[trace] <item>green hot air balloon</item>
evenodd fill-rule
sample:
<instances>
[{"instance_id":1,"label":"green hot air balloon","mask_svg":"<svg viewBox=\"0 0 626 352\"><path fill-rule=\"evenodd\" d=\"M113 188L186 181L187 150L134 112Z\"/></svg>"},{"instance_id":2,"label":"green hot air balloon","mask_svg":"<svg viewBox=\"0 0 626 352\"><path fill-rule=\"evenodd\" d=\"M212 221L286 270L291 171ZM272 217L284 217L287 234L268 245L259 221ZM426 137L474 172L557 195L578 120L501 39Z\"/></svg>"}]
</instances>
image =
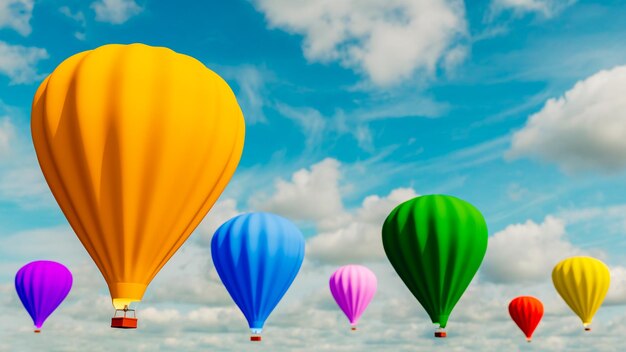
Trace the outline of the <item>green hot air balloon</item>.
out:
<instances>
[{"instance_id":1,"label":"green hot air balloon","mask_svg":"<svg viewBox=\"0 0 626 352\"><path fill-rule=\"evenodd\" d=\"M481 213L469 203L455 197L443 195L428 195L415 198L398 205L386 219L382 230L383 244L387 257L398 274L429 315L433 323L439 325L439 329L435 332L435 337L446 337L445 328L452 310L470 283L478 269L486 253L488 237L486 223Z\"/></svg>"}]
</instances>

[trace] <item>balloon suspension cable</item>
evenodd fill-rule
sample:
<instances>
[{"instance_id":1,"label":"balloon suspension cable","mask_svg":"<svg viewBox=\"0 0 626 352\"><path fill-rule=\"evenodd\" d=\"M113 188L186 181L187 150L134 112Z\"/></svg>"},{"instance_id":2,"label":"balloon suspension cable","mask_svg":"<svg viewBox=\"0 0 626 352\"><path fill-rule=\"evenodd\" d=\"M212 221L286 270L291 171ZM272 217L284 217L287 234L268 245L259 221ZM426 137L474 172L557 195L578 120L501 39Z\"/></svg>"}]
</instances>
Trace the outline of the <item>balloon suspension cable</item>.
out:
<instances>
[{"instance_id":1,"label":"balloon suspension cable","mask_svg":"<svg viewBox=\"0 0 626 352\"><path fill-rule=\"evenodd\" d=\"M261 335L251 335L250 337L250 341L260 342L262 340Z\"/></svg>"},{"instance_id":2,"label":"balloon suspension cable","mask_svg":"<svg viewBox=\"0 0 626 352\"><path fill-rule=\"evenodd\" d=\"M444 328L437 328L434 334L435 337L440 338L445 338L447 337L447 333Z\"/></svg>"}]
</instances>

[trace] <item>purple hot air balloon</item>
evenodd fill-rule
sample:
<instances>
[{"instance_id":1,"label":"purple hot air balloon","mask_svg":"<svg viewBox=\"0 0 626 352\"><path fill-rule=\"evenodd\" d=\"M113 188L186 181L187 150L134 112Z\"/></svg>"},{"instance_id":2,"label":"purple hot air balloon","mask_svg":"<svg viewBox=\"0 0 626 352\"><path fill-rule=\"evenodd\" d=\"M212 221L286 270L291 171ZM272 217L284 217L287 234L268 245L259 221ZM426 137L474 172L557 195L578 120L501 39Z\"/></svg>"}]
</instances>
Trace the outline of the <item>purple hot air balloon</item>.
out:
<instances>
[{"instance_id":1,"label":"purple hot air balloon","mask_svg":"<svg viewBox=\"0 0 626 352\"><path fill-rule=\"evenodd\" d=\"M69 293L73 281L71 272L62 264L52 261L34 261L22 267L17 273L15 279L15 288L22 303L32 318L36 328L34 332L39 333L42 326L45 321L50 315L61 303Z\"/></svg>"},{"instance_id":2,"label":"purple hot air balloon","mask_svg":"<svg viewBox=\"0 0 626 352\"><path fill-rule=\"evenodd\" d=\"M348 318L352 326L352 330L356 330L356 326L359 319L372 299L377 289L377 280L375 274L369 269L363 266L357 265L348 265L341 267L332 274L329 282L331 293L339 306Z\"/></svg>"}]
</instances>

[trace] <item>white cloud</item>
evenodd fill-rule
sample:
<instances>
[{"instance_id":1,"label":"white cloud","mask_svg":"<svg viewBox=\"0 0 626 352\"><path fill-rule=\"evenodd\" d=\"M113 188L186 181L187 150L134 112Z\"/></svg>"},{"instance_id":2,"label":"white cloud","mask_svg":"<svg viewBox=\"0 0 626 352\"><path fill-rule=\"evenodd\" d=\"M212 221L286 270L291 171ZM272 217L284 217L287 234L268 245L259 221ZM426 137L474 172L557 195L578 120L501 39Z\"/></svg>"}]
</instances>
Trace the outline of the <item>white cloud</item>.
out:
<instances>
[{"instance_id":1,"label":"white cloud","mask_svg":"<svg viewBox=\"0 0 626 352\"><path fill-rule=\"evenodd\" d=\"M393 208L404 201L417 196L412 188L397 188L384 197L373 195L364 198L360 207L349 210L345 209L342 200L342 193L349 188L340 185L342 170L338 160L327 158L307 169L303 168L293 173L289 181L280 179L276 182L274 192L270 195L254 195L250 200L251 209L274 212L295 220L299 220L314 224L318 233L307 241L307 257L319 263L345 263L349 261L378 260L384 257L380 232L384 220ZM352 248L347 253L344 248Z\"/></svg>"},{"instance_id":2,"label":"white cloud","mask_svg":"<svg viewBox=\"0 0 626 352\"><path fill-rule=\"evenodd\" d=\"M192 235L166 265L155 279L151 289L146 298L151 302L162 303L175 302L213 306L218 305L226 305L232 301L223 287L211 260L210 249L210 242L214 233L221 224L241 212L237 210L236 201L232 199L220 199L213 207Z\"/></svg>"},{"instance_id":3,"label":"white cloud","mask_svg":"<svg viewBox=\"0 0 626 352\"><path fill-rule=\"evenodd\" d=\"M241 212L237 207L237 200L230 198L221 199L221 197L214 205L195 231L199 243L205 245L210 246L210 240L215 232L223 223L241 213Z\"/></svg>"},{"instance_id":4,"label":"white cloud","mask_svg":"<svg viewBox=\"0 0 626 352\"><path fill-rule=\"evenodd\" d=\"M445 0L339 1L327 0L319 1L255 0L257 8L264 13L270 26L281 28L289 32L304 35L303 51L307 60L323 62L338 61L341 65L364 73L376 84L386 86L411 77L417 72L427 75L433 75L438 64L467 32L465 16L465 8L463 2L458 0Z\"/></svg>"},{"instance_id":5,"label":"white cloud","mask_svg":"<svg viewBox=\"0 0 626 352\"><path fill-rule=\"evenodd\" d=\"M508 157L528 156L555 163L567 172L595 169L613 173L626 167L626 137L626 102L622 92L626 90L626 66L619 66L609 70L601 71L579 82L561 97L548 100L540 111L530 116L525 126L513 136L511 148L508 152Z\"/></svg>"},{"instance_id":6,"label":"white cloud","mask_svg":"<svg viewBox=\"0 0 626 352\"><path fill-rule=\"evenodd\" d=\"M0 265L8 265L9 258L20 258L26 262L44 258L72 264L87 258L87 252L81 249L81 244L71 228L67 225L50 228L38 228L0 237L0 253L7 261L0 262ZM7 271L15 272L19 267L10 267L16 270L4 270L9 268L4 266L0 272L0 276L7 274Z\"/></svg>"},{"instance_id":7,"label":"white cloud","mask_svg":"<svg viewBox=\"0 0 626 352\"><path fill-rule=\"evenodd\" d=\"M275 183L276 192L269 198L261 196L252 198L250 203L253 209L274 212L296 220L319 221L332 218L344 212L339 186L340 172L340 164L336 159L328 158L311 166L310 170L300 169L293 174L290 182L280 179Z\"/></svg>"},{"instance_id":8,"label":"white cloud","mask_svg":"<svg viewBox=\"0 0 626 352\"><path fill-rule=\"evenodd\" d=\"M86 19L84 13L81 11L74 12L67 6L62 6L59 10L62 14L76 22L80 26L81 30L74 33L74 36L79 40L85 40L86 36L85 32L86 24Z\"/></svg>"},{"instance_id":9,"label":"white cloud","mask_svg":"<svg viewBox=\"0 0 626 352\"><path fill-rule=\"evenodd\" d=\"M122 24L132 17L142 12L143 8L138 5L134 0L99 0L91 3L91 8L95 11L96 15L95 20L102 22L107 22L113 24Z\"/></svg>"},{"instance_id":10,"label":"white cloud","mask_svg":"<svg viewBox=\"0 0 626 352\"><path fill-rule=\"evenodd\" d=\"M420 93L398 89L386 91L380 94L371 93L368 99L357 102L358 107L350 110L338 109L331 115L322 114L319 110L309 107L296 107L281 103L275 105L278 111L285 117L297 123L305 135L307 150L312 150L327 142L328 138L346 134L352 136L363 150L374 151L372 132L369 125L373 122L386 119L409 118L431 118L443 115L448 109L447 104L438 102Z\"/></svg>"},{"instance_id":11,"label":"white cloud","mask_svg":"<svg viewBox=\"0 0 626 352\"><path fill-rule=\"evenodd\" d=\"M37 73L36 67L39 61L49 57L47 52L44 48L31 47L27 47L19 45L12 45L0 40L0 73L10 77L10 84L22 84L31 83L44 77L44 75Z\"/></svg>"},{"instance_id":12,"label":"white cloud","mask_svg":"<svg viewBox=\"0 0 626 352\"><path fill-rule=\"evenodd\" d=\"M132 332L110 329L108 324L112 310L104 281L68 226L22 232L0 238L0 305L4 318L0 322L0 351L64 350L87 350L91 351L124 350L128 348L127 334L133 333L133 349L141 351L219 350L224 351L242 351L250 348L246 321L221 284L211 263L210 252L203 242L221 222L239 212L235 200L226 198L217 203L207 218L152 282L143 301L138 305L139 329ZM296 280L267 322L264 331L263 348L277 352L306 350L351 352L371 349L401 351L412 351L416 344L429 351L441 347L440 342L432 337L433 327L424 311L384 258L380 235L382 222L394 206L416 195L412 188L400 188L385 196L367 196L356 209L345 209L342 203L334 223L314 219L323 231L307 241L307 257ZM475 279L453 311L448 329L451 338L444 343L449 351L512 351L527 348L523 336L507 315L506 306L512 297L522 294L536 295L544 302L547 311L535 335L534 348L540 350L579 350L612 351L626 332L623 309L610 305L623 303L626 296L626 267L612 267L612 283L607 302L594 318L594 340L582 334L580 324L554 290L548 274L540 280L535 267L529 267L534 280L483 282L487 258L480 275ZM12 276L19 266L31 259L45 258L62 261L70 266L75 278L75 285L69 297L45 324L44 339L33 339L30 321L13 292ZM553 252L567 253L580 251L567 242L563 220L548 216L541 225L530 222L509 227L491 239L488 252L500 253L496 257L508 256L511 260L498 263L504 267L525 259L518 249L530 247L529 254L540 248L549 255ZM367 265L378 276L380 289L361 320L359 331L351 332L347 321L332 299L328 289L328 278L338 265L349 262ZM325 165L327 179L334 185L341 176L338 162L324 161L304 170L308 178L323 178L315 166ZM593 210L570 216L580 222L593 215ZM288 189L305 189L312 184L298 188L293 178ZM353 232L353 237L342 235L340 229ZM357 230L350 230L354 222L360 226ZM538 237L547 234L545 241Z\"/></svg>"},{"instance_id":13,"label":"white cloud","mask_svg":"<svg viewBox=\"0 0 626 352\"><path fill-rule=\"evenodd\" d=\"M141 310L141 319L146 321L155 323L160 324L169 323L173 323L181 319L181 315L179 311L175 309L164 309L160 310L151 306Z\"/></svg>"},{"instance_id":14,"label":"white cloud","mask_svg":"<svg viewBox=\"0 0 626 352\"><path fill-rule=\"evenodd\" d=\"M546 17L551 17L560 12L567 7L573 5L577 0L492 0L492 9L496 12L507 10L511 10L518 14L530 13L532 12L541 14Z\"/></svg>"},{"instance_id":15,"label":"white cloud","mask_svg":"<svg viewBox=\"0 0 626 352\"><path fill-rule=\"evenodd\" d=\"M307 244L307 257L325 263L345 264L356 262L379 260L385 257L382 245L381 229L384 221L394 207L407 200L418 196L412 188L399 188L392 191L385 197L380 197L375 195L367 197L363 200L361 207L352 213L347 213L337 222L333 224L326 224L322 227L323 231L310 239Z\"/></svg>"},{"instance_id":16,"label":"white cloud","mask_svg":"<svg viewBox=\"0 0 626 352\"><path fill-rule=\"evenodd\" d=\"M503 230L490 237L487 254L481 270L487 280L498 283L531 282L537 282L549 280L553 267L561 260L569 256L581 254L581 251L566 239L565 222L561 219L550 216L547 216L542 223L538 224L530 220L525 223L510 225Z\"/></svg>"},{"instance_id":17,"label":"white cloud","mask_svg":"<svg viewBox=\"0 0 626 352\"><path fill-rule=\"evenodd\" d=\"M29 167L16 166L13 168L0 173L0 198L18 205L24 209L33 209L41 207L45 207L56 206L56 203L39 167L35 166Z\"/></svg>"},{"instance_id":18,"label":"white cloud","mask_svg":"<svg viewBox=\"0 0 626 352\"><path fill-rule=\"evenodd\" d=\"M560 216L564 218L569 222L587 222L596 219L602 219L603 221L611 218L620 220L626 220L626 204L618 204L616 205L608 206L567 209L560 212Z\"/></svg>"},{"instance_id":19,"label":"white cloud","mask_svg":"<svg viewBox=\"0 0 626 352\"><path fill-rule=\"evenodd\" d=\"M604 304L607 305L619 305L626 304L626 268L622 266L610 266L611 277L611 281L609 289Z\"/></svg>"},{"instance_id":20,"label":"white cloud","mask_svg":"<svg viewBox=\"0 0 626 352\"><path fill-rule=\"evenodd\" d=\"M311 108L296 108L283 104L278 103L277 106L277 110L284 116L292 120L300 126L306 138L306 150L312 150L321 146L327 130L327 119L318 110Z\"/></svg>"},{"instance_id":21,"label":"white cloud","mask_svg":"<svg viewBox=\"0 0 626 352\"><path fill-rule=\"evenodd\" d=\"M9 153L10 149L10 145L15 133L13 125L8 117L4 117L0 116L0 157Z\"/></svg>"},{"instance_id":22,"label":"white cloud","mask_svg":"<svg viewBox=\"0 0 626 352\"><path fill-rule=\"evenodd\" d=\"M243 112L246 122L251 124L268 122L263 111L266 104L265 89L266 91L266 81L270 78L270 74L256 67L248 65L243 66L234 68L227 68L223 71L225 77L234 79L238 87L237 96L237 100Z\"/></svg>"},{"instance_id":23,"label":"white cloud","mask_svg":"<svg viewBox=\"0 0 626 352\"><path fill-rule=\"evenodd\" d=\"M0 0L0 28L11 28L24 36L31 34L32 29L30 25L30 21L34 5L34 0Z\"/></svg>"},{"instance_id":24,"label":"white cloud","mask_svg":"<svg viewBox=\"0 0 626 352\"><path fill-rule=\"evenodd\" d=\"M519 184L515 182L508 184L507 190L507 194L509 198L513 201L518 201L525 200L525 198L528 194L529 193L528 189L527 189L523 187Z\"/></svg>"}]
</instances>

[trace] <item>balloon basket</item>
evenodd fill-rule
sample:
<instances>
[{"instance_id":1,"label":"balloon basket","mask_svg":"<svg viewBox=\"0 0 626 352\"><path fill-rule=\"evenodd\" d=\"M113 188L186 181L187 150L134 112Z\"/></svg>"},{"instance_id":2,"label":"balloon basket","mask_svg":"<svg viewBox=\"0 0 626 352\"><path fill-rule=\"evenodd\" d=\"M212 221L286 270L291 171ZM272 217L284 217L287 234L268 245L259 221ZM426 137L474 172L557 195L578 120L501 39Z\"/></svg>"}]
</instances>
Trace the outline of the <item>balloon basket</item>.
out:
<instances>
[{"instance_id":1,"label":"balloon basket","mask_svg":"<svg viewBox=\"0 0 626 352\"><path fill-rule=\"evenodd\" d=\"M358 329L355 327L351 327L351 331L355 331Z\"/></svg>"},{"instance_id":2,"label":"balloon basket","mask_svg":"<svg viewBox=\"0 0 626 352\"><path fill-rule=\"evenodd\" d=\"M437 338L446 338L447 336L447 332L443 330L437 330L436 332L435 330L434 336Z\"/></svg>"},{"instance_id":3,"label":"balloon basket","mask_svg":"<svg viewBox=\"0 0 626 352\"><path fill-rule=\"evenodd\" d=\"M138 320L135 314L135 310L129 309L125 307L125 309L117 309L114 316L111 321L111 328L130 329L136 329ZM133 317L126 316L128 312L133 312ZM118 312L123 312L123 316L117 316Z\"/></svg>"},{"instance_id":4,"label":"balloon basket","mask_svg":"<svg viewBox=\"0 0 626 352\"><path fill-rule=\"evenodd\" d=\"M260 335L254 335L250 336L250 341L260 342L262 339Z\"/></svg>"},{"instance_id":5,"label":"balloon basket","mask_svg":"<svg viewBox=\"0 0 626 352\"><path fill-rule=\"evenodd\" d=\"M585 326L584 331L588 332L591 331L591 327L586 327Z\"/></svg>"},{"instance_id":6,"label":"balloon basket","mask_svg":"<svg viewBox=\"0 0 626 352\"><path fill-rule=\"evenodd\" d=\"M130 329L136 329L137 327L137 318L119 317L113 317L111 321L111 328Z\"/></svg>"},{"instance_id":7,"label":"balloon basket","mask_svg":"<svg viewBox=\"0 0 626 352\"><path fill-rule=\"evenodd\" d=\"M41 331L40 329L36 329L35 328L34 333L38 334L42 332Z\"/></svg>"}]
</instances>

